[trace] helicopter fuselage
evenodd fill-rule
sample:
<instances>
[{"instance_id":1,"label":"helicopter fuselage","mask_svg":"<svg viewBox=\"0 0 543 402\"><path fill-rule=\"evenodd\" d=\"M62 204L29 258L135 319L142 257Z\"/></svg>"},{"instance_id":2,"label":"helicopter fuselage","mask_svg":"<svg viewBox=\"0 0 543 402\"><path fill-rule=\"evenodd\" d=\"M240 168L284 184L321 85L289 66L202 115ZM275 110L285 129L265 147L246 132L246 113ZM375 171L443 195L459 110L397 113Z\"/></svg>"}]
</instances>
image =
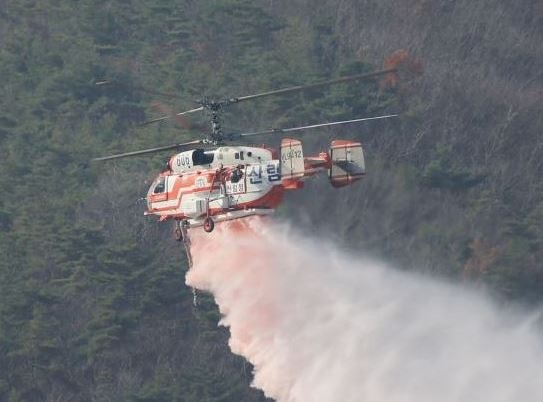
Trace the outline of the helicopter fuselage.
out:
<instances>
[{"instance_id":1,"label":"helicopter fuselage","mask_svg":"<svg viewBox=\"0 0 543 402\"><path fill-rule=\"evenodd\" d=\"M235 219L246 216L260 214L267 214L281 203L285 189L281 177L279 160L273 158L273 152L267 148L249 147L223 147L208 151L199 149L182 152L173 156L168 163L168 169L157 177L147 194L148 214L158 215L162 220L167 219L185 220L196 227L204 217L217 217L216 221Z\"/></svg>"},{"instance_id":2,"label":"helicopter fuselage","mask_svg":"<svg viewBox=\"0 0 543 402\"><path fill-rule=\"evenodd\" d=\"M189 227L203 226L205 219L211 219L217 222L242 218L247 216L270 214L282 201L285 190L302 189L305 179L321 172L329 172L330 179L335 188L347 185L361 178L364 173L364 163L361 144L347 141L334 141L329 153L323 151L317 156L304 158L300 140L283 139L279 153L265 147L220 147L213 150L195 149L179 153L171 157L167 165L167 169L158 176L150 187L147 196L148 209L146 213L159 216L161 220L172 219L182 221Z\"/></svg>"}]
</instances>

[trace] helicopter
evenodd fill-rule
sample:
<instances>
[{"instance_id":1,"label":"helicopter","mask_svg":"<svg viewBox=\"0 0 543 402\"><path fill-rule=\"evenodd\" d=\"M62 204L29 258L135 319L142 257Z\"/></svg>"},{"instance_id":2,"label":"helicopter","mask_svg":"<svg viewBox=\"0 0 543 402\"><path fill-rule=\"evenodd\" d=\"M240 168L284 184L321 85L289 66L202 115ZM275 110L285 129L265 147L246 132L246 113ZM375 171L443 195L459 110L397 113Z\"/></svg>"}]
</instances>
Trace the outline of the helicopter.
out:
<instances>
[{"instance_id":1,"label":"helicopter","mask_svg":"<svg viewBox=\"0 0 543 402\"><path fill-rule=\"evenodd\" d=\"M170 220L175 222L175 239L184 243L190 266L191 262L189 230L200 227L206 232L213 232L216 223L241 219L252 216L264 216L272 214L277 206L281 204L286 191L302 189L306 180L320 174L326 174L331 185L336 188L348 186L360 180L366 173L363 147L360 142L340 139L331 141L329 149L312 156L305 156L301 141L291 138L283 138L278 151L265 145L259 146L238 145L250 137L283 134L289 135L312 129L393 118L399 114L390 114L286 128L279 128L250 132L224 132L221 125L221 112L231 105L264 97L284 95L348 82L368 80L383 76L388 79L397 72L398 68L393 66L382 70L364 74L351 75L305 85L301 85L244 96L216 100L206 97L197 101L198 107L178 113L173 116L183 116L199 112L208 112L211 131L202 138L186 142L94 158L93 161L105 161L122 158L133 157L174 150L180 151L169 158L163 171L159 173L149 188L146 197L147 210L144 215L155 215L162 221ZM149 121L144 124L153 123L169 119L172 115L165 115Z\"/></svg>"}]
</instances>

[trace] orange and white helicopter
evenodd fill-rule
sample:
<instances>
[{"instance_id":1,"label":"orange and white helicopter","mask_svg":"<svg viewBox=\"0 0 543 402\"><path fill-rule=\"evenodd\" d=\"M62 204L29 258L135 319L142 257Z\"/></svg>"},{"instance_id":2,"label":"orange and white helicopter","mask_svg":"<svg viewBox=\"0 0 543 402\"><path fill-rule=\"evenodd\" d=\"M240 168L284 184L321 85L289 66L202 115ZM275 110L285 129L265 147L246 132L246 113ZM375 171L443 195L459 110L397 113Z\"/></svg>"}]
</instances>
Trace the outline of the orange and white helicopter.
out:
<instances>
[{"instance_id":1,"label":"orange and white helicopter","mask_svg":"<svg viewBox=\"0 0 543 402\"><path fill-rule=\"evenodd\" d=\"M262 146L250 146L228 145L234 141L249 137L270 134L287 134L309 129L396 117L396 114L329 122L297 127L241 133L223 133L220 123L220 112L228 105L267 96L278 95L352 81L366 80L396 72L395 67L371 73L343 77L313 84L288 88L247 96L216 101L205 98L199 102L199 107L175 115L180 116L200 111L208 111L211 117L211 134L203 139L182 143L97 158L92 160L101 161L136 156L175 149L183 151L172 156L167 163L166 169L157 176L147 193L147 215L157 215L161 221L172 220L176 222L175 238L185 243L190 264L190 244L188 229L202 227L208 233L214 229L215 223L243 218L256 215L270 215L282 201L285 191L302 189L305 180L318 174L326 174L332 186L341 187L352 184L363 177L365 173L364 153L360 142L345 140L332 140L329 150L314 156L304 156L301 141L284 137L278 151ZM164 120L170 116L163 116L150 122Z\"/></svg>"}]
</instances>

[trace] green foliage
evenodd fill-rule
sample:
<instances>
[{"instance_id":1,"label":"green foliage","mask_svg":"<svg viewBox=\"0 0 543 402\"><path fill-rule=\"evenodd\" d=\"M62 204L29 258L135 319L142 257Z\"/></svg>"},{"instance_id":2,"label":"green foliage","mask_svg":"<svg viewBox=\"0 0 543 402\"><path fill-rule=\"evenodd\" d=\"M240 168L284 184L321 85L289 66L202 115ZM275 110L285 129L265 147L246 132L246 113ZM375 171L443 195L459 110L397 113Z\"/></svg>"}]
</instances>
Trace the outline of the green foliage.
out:
<instances>
[{"instance_id":1,"label":"green foliage","mask_svg":"<svg viewBox=\"0 0 543 402\"><path fill-rule=\"evenodd\" d=\"M163 167L163 156L93 167L88 159L102 154L180 141L196 132L178 131L167 124L142 128L138 124L158 113L151 105L158 100L176 110L193 107L191 101L203 95L234 96L372 70L374 60L360 59L340 42L345 33L336 19L336 5L323 5L317 10L284 2L285 12L274 10L274 3L245 0L216 0L205 2L167 0L89 1L72 2L64 0L24 1L7 0L0 7L0 154L0 363L0 401L78 400L175 401L264 401L262 393L249 388L251 367L228 352L226 330L216 327L220 317L211 295L200 295L197 309L192 304L192 293L184 284L185 257L166 226L146 219L135 200L144 194L149 173ZM540 302L543 285L542 267L543 206L535 183L527 208L511 207L526 194L514 186L522 177L492 187L486 183L492 172L466 163L469 151L434 138L425 122L433 104L422 96L411 104L401 103L406 88L381 88L376 80L284 97L264 99L228 112L225 117L227 128L259 128L358 117L403 109L405 120L391 131L364 138L374 181L365 200L345 197L348 207L374 224L344 216L349 240L358 247L366 238L354 229L368 225L379 250L388 252L394 243L415 264L449 260L447 274L460 275L464 264L474 259L469 240L478 236L495 236L499 258L481 277L505 294ZM441 218L460 204L461 213L474 221L449 224L457 214ZM495 137L488 135L491 147L512 149L499 131ZM489 113L474 114L468 121L482 132ZM322 219L322 210L315 202L314 212L328 231L335 216ZM493 166L497 172L508 171L506 151ZM175 93L185 100L158 97L151 91ZM490 212L507 215L507 222L498 224ZM110 85L95 86L95 82L108 79ZM389 175L380 183L379 170ZM364 208L353 208L353 199Z\"/></svg>"},{"instance_id":2,"label":"green foliage","mask_svg":"<svg viewBox=\"0 0 543 402\"><path fill-rule=\"evenodd\" d=\"M422 185L431 188L436 188L454 190L465 190L482 183L486 176L483 174L477 174L470 172L464 168L456 166L458 162L454 162L455 159L450 147L439 147L436 153L437 159L433 160L427 165L422 174L420 179Z\"/></svg>"},{"instance_id":3,"label":"green foliage","mask_svg":"<svg viewBox=\"0 0 543 402\"><path fill-rule=\"evenodd\" d=\"M276 20L251 2L232 1L213 7L202 5L195 9L170 0L148 4L136 1L113 3L47 1L40 4L9 2L0 18L7 29L0 46L0 73L9 80L0 90L0 181L4 189L0 206L0 400L20 401L59 400L262 400L262 395L247 388L250 379L240 374L241 359L230 356L226 344L226 333L217 329L218 314L214 303L203 303L195 315L191 294L183 282L183 253L164 230L157 231L134 202L144 189L125 169L121 177L114 172L107 184L107 168L93 167L88 162L91 157L115 150L177 140L177 132L162 127L134 130L149 112L150 94L137 90L143 86L171 91L171 85L197 89L203 80L194 66L209 63L214 69L218 60L202 44L227 45L221 59L236 59L232 69L250 65L260 52L270 47L268 34L280 28ZM125 167L148 172L155 161L126 163ZM217 38L204 38L208 33L198 27L203 23L210 24ZM216 343L222 345L218 358L206 356ZM112 86L95 86L95 81L110 79ZM201 356L199 372L190 356ZM156 378L148 375L156 358ZM221 372L209 370L221 361Z\"/></svg>"}]
</instances>

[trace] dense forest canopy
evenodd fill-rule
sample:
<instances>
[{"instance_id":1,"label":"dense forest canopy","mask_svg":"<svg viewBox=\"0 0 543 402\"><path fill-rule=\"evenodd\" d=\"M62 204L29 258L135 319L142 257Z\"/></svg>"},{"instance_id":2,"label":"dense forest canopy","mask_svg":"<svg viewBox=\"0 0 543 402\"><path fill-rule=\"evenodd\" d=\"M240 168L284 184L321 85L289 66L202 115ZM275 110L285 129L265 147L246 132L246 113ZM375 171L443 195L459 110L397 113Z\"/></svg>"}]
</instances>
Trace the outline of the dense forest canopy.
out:
<instances>
[{"instance_id":1,"label":"dense forest canopy","mask_svg":"<svg viewBox=\"0 0 543 402\"><path fill-rule=\"evenodd\" d=\"M541 303L543 291L543 144L541 140L543 100L543 7L535 0L519 4L505 0L466 1L378 0L309 1L305 0L122 1L4 0L0 5L0 188L0 401L245 401L265 399L259 391L249 388L252 367L228 352L226 331L217 327L219 316L211 297L201 294L199 308L193 308L191 291L184 284L185 254L171 238L171 227L143 217L143 206L136 200L144 194L148 181L162 166L167 154L103 165L89 164L90 158L109 153L178 142L196 136L205 116L191 118L193 129L181 129L171 122L142 127L138 124L165 111L189 109L201 95L235 96L380 68L385 58L397 49L405 49L424 64L424 76L385 89L376 82L337 86L328 90L268 99L232 108L224 115L229 128L254 129L366 116L384 112L401 112L401 119L304 134L302 138L309 150L325 149L333 136L359 139L366 145L368 176L360 185L336 193L324 181L309 184L305 192L291 196L277 214L352 249L393 260L406 269L416 269L491 287L500 298L534 304ZM141 88L176 94L178 98L162 97ZM95 86L95 81L109 79L113 85Z\"/></svg>"}]
</instances>

